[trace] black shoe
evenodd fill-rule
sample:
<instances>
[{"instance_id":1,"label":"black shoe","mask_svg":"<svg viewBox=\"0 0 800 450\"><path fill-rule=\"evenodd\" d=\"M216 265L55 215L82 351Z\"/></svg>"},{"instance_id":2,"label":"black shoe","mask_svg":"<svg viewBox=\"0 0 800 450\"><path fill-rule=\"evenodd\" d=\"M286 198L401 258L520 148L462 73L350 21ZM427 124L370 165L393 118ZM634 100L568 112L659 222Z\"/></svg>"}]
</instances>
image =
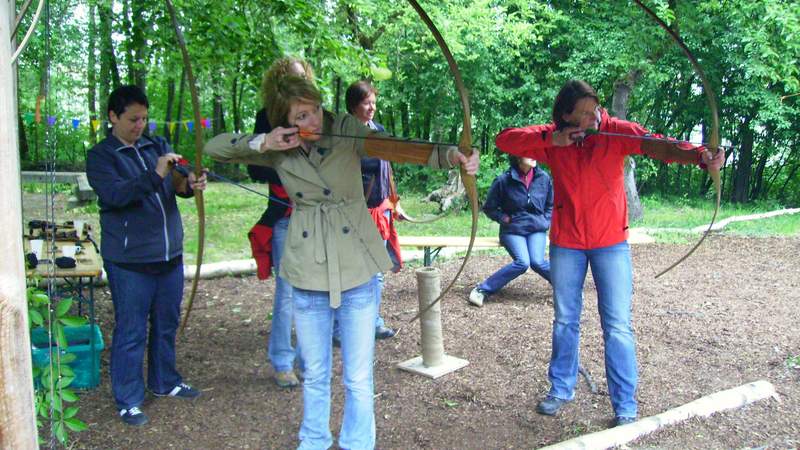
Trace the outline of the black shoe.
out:
<instances>
[{"instance_id":1,"label":"black shoe","mask_svg":"<svg viewBox=\"0 0 800 450\"><path fill-rule=\"evenodd\" d=\"M396 330L385 326L376 327L375 334L375 338L380 340L387 339L392 337L396 335Z\"/></svg>"},{"instance_id":2,"label":"black shoe","mask_svg":"<svg viewBox=\"0 0 800 450\"><path fill-rule=\"evenodd\" d=\"M140 426L146 424L149 420L147 416L137 407L132 407L128 409L122 409L118 412L122 420L122 421L129 425L136 426Z\"/></svg>"},{"instance_id":3,"label":"black shoe","mask_svg":"<svg viewBox=\"0 0 800 450\"><path fill-rule=\"evenodd\" d=\"M154 392L153 394L158 397L174 397L186 399L194 399L201 396L202 392L184 383L181 383L167 393L160 394Z\"/></svg>"},{"instance_id":4,"label":"black shoe","mask_svg":"<svg viewBox=\"0 0 800 450\"><path fill-rule=\"evenodd\" d=\"M562 399L549 395L547 395L544 399L537 404L536 411L541 414L546 415L552 416L556 414L561 407L570 401Z\"/></svg>"},{"instance_id":5,"label":"black shoe","mask_svg":"<svg viewBox=\"0 0 800 450\"><path fill-rule=\"evenodd\" d=\"M619 416L615 418L614 422L614 426L622 426L636 422L638 420L634 417L627 417Z\"/></svg>"}]
</instances>

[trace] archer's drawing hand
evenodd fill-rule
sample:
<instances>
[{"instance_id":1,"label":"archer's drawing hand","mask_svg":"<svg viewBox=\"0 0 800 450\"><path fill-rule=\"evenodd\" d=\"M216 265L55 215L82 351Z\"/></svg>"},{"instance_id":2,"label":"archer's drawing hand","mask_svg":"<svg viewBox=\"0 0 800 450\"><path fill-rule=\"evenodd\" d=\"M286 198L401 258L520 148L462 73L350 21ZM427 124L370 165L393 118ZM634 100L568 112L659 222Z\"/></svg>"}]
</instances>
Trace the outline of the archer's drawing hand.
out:
<instances>
[{"instance_id":1,"label":"archer's drawing hand","mask_svg":"<svg viewBox=\"0 0 800 450\"><path fill-rule=\"evenodd\" d=\"M577 142L582 141L585 137L585 131L578 127L564 127L566 128L552 132L552 145L559 147L569 146Z\"/></svg>"},{"instance_id":2,"label":"archer's drawing hand","mask_svg":"<svg viewBox=\"0 0 800 450\"><path fill-rule=\"evenodd\" d=\"M174 165L178 164L182 157L181 155L173 153L167 153L158 158L157 163L155 170L158 175L163 179L168 175L174 166Z\"/></svg>"},{"instance_id":3,"label":"archer's drawing hand","mask_svg":"<svg viewBox=\"0 0 800 450\"><path fill-rule=\"evenodd\" d=\"M285 151L300 146L300 140L297 127L287 128L277 127L267 134L261 146L260 152L273 151Z\"/></svg>"}]
</instances>

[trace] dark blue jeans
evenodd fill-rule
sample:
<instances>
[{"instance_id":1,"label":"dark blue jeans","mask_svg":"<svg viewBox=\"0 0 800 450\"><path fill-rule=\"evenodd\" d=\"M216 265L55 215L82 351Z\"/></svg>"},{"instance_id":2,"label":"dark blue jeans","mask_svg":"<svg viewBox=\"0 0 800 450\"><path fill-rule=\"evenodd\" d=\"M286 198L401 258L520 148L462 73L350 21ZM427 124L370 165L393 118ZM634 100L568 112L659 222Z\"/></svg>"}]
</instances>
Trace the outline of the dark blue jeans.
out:
<instances>
[{"instance_id":1,"label":"dark blue jeans","mask_svg":"<svg viewBox=\"0 0 800 450\"><path fill-rule=\"evenodd\" d=\"M146 345L148 352L148 372L147 385L150 390L160 394L169 392L183 380L176 369L175 338L180 319L180 307L184 285L183 266L179 265L167 273L154 275L127 270L105 259L104 266L108 277L114 308L115 322L111 350L111 377L112 391L118 408L125 409L141 405L144 399L145 389L143 373L143 360Z\"/></svg>"},{"instance_id":2,"label":"dark blue jeans","mask_svg":"<svg viewBox=\"0 0 800 450\"><path fill-rule=\"evenodd\" d=\"M489 294L493 294L502 289L505 285L526 272L530 268L549 282L551 281L550 272L550 262L544 257L546 241L546 232L538 232L527 235L505 234L500 234L500 241L514 261L500 269L480 284L479 288Z\"/></svg>"}]
</instances>

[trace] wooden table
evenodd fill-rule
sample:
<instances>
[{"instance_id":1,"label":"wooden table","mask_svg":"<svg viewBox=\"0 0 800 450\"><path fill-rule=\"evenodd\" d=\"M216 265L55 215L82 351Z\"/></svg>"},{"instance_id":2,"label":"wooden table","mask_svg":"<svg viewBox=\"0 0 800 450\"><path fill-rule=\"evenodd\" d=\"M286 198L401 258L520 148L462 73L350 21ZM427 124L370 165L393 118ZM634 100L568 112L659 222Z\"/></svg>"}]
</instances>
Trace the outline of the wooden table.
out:
<instances>
[{"instance_id":1,"label":"wooden table","mask_svg":"<svg viewBox=\"0 0 800 450\"><path fill-rule=\"evenodd\" d=\"M27 269L26 274L28 278L40 278L44 280L63 280L64 284L55 290L56 299L51 297L51 301L70 296L77 301L78 315L83 315L83 305L86 304L88 312L90 328L90 356L93 366L96 361L95 355L94 328L96 322L94 303L94 280L102 275L102 261L90 239L90 235L88 231L80 237L85 239L73 238L66 240L48 240L43 236L43 246L37 267ZM54 264L55 259L64 256L63 247L76 245L81 247L74 257L77 266L73 268L60 268ZM26 254L31 252L31 236L24 236L24 248ZM96 373L99 368L94 367L92 373ZM34 234L34 238L39 238L39 234Z\"/></svg>"}]
</instances>

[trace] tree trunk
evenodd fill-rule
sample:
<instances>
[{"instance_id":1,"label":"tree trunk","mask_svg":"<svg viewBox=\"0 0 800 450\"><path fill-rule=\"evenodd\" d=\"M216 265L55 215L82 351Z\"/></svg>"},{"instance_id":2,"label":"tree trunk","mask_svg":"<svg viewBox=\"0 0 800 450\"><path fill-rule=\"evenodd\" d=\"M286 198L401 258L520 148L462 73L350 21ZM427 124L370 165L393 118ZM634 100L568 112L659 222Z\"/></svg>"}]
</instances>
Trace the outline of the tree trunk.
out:
<instances>
[{"instance_id":1,"label":"tree trunk","mask_svg":"<svg viewBox=\"0 0 800 450\"><path fill-rule=\"evenodd\" d=\"M766 198L766 191L763 190L764 186L764 175L767 162L769 158L766 150L759 159L755 172L754 177L754 185L751 191L749 196L750 200L756 200L759 198Z\"/></svg>"},{"instance_id":2,"label":"tree trunk","mask_svg":"<svg viewBox=\"0 0 800 450\"><path fill-rule=\"evenodd\" d=\"M35 415L30 344L25 283L24 256L21 236L23 236L19 163L19 150L17 146L17 132L13 118L17 116L16 98L17 87L13 69L10 63L12 49L10 31L14 18L14 1L2 0L0 6L0 40L4 45L0 46L0 99L0 133L0 159L2 163L0 181L0 210L4 211L0 219L0 251L5 257L0 259L0 309L0 388L0 449L38 449Z\"/></svg>"},{"instance_id":3,"label":"tree trunk","mask_svg":"<svg viewBox=\"0 0 800 450\"><path fill-rule=\"evenodd\" d=\"M121 16L122 34L128 37L126 38L123 45L124 55L124 59L127 70L126 84L135 84L135 72L134 67L135 65L133 51L133 27L131 17L131 0L122 0L122 6L123 8Z\"/></svg>"},{"instance_id":4,"label":"tree trunk","mask_svg":"<svg viewBox=\"0 0 800 450\"><path fill-rule=\"evenodd\" d=\"M132 71L133 77L133 83L144 91L146 91L147 61L148 56L147 53L148 48L145 36L145 27L149 27L150 21L143 18L147 11L147 4L143 1L133 1L132 10L134 18L139 18L132 22L131 39L131 45L133 53L133 66L128 69Z\"/></svg>"},{"instance_id":5,"label":"tree trunk","mask_svg":"<svg viewBox=\"0 0 800 450\"><path fill-rule=\"evenodd\" d=\"M628 207L628 218L629 222L640 220L643 216L643 208L638 193L635 177L635 163L634 159L626 156L624 170L624 185ZM628 73L624 79L617 80L614 85L614 91L612 103L612 114L623 120L627 120L628 103L630 94L635 84L639 79L641 72L637 70L633 70Z\"/></svg>"},{"instance_id":6,"label":"tree trunk","mask_svg":"<svg viewBox=\"0 0 800 450\"><path fill-rule=\"evenodd\" d=\"M181 125L183 111L184 99L185 87L187 78L185 67L182 73L179 89L177 107L177 113L176 117L177 125L175 126L174 139L174 143L173 148L178 148L179 142L182 124Z\"/></svg>"},{"instance_id":7,"label":"tree trunk","mask_svg":"<svg viewBox=\"0 0 800 450\"><path fill-rule=\"evenodd\" d=\"M738 164L734 173L732 197L731 200L737 203L744 203L748 201L749 186L752 170L752 164L754 137L754 133L750 126L752 115L749 115L745 120L740 127L740 133L742 137L739 152Z\"/></svg>"},{"instance_id":8,"label":"tree trunk","mask_svg":"<svg viewBox=\"0 0 800 450\"><path fill-rule=\"evenodd\" d=\"M795 176L800 168L800 164L795 164L792 168L783 184L780 189L777 195L777 199L783 200L787 199L786 189L790 181L792 181Z\"/></svg>"},{"instance_id":9,"label":"tree trunk","mask_svg":"<svg viewBox=\"0 0 800 450\"><path fill-rule=\"evenodd\" d=\"M402 137L410 137L410 132L409 115L408 106L405 102L401 102L399 106L401 119Z\"/></svg>"},{"instance_id":10,"label":"tree trunk","mask_svg":"<svg viewBox=\"0 0 800 450\"><path fill-rule=\"evenodd\" d=\"M97 37L97 29L95 15L96 8L94 4L90 2L89 12L88 35L88 51L87 74L87 98L89 114L89 136L90 144L93 145L97 143L97 134L93 124L97 117L97 84L96 69L97 59L95 54Z\"/></svg>"},{"instance_id":11,"label":"tree trunk","mask_svg":"<svg viewBox=\"0 0 800 450\"><path fill-rule=\"evenodd\" d=\"M107 111L107 102L111 89L111 63L109 54L113 54L113 43L111 35L111 10L110 3L106 0L97 2L97 12L99 23L99 36L100 58L99 86L100 110ZM107 121L107 116L102 118Z\"/></svg>"},{"instance_id":12,"label":"tree trunk","mask_svg":"<svg viewBox=\"0 0 800 450\"><path fill-rule=\"evenodd\" d=\"M172 143L171 138L169 131L169 124L172 119L172 110L174 105L175 97L175 79L170 77L167 82L167 100L165 110L164 125L164 129L163 133L168 143Z\"/></svg>"},{"instance_id":13,"label":"tree trunk","mask_svg":"<svg viewBox=\"0 0 800 450\"><path fill-rule=\"evenodd\" d=\"M241 100L238 95L239 88L238 87L238 77L234 77L232 81L232 86L231 90L232 94L232 103L233 125L235 133L239 133L242 126L242 120L240 112L240 108Z\"/></svg>"}]
</instances>

